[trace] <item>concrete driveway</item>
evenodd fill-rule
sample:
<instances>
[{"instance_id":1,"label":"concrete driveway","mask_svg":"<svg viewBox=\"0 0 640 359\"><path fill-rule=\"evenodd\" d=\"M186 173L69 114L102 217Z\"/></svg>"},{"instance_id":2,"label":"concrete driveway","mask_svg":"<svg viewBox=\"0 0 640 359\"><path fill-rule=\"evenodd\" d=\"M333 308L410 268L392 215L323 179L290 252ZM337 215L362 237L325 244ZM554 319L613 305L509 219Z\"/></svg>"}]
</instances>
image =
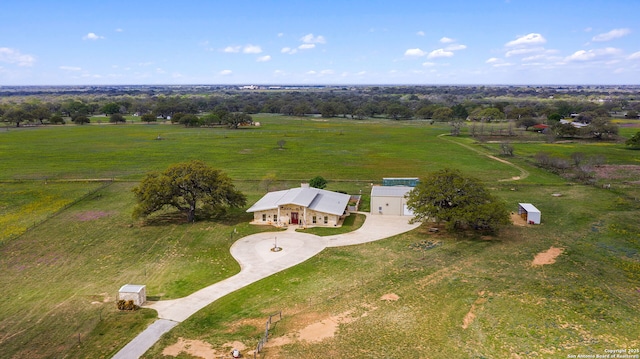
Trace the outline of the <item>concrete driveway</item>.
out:
<instances>
[{"instance_id":1,"label":"concrete driveway","mask_svg":"<svg viewBox=\"0 0 640 359\"><path fill-rule=\"evenodd\" d=\"M361 244L393 236L417 228L420 224L408 224L410 217L371 215L364 213L367 217L362 227L355 231L339 235L323 237L298 232L292 227L283 232L260 233L241 238L234 243L229 251L242 267L238 274L200 290L184 298L149 303L145 308L155 309L158 313L158 319L123 348L112 358L119 359L133 359L141 356L160 339L162 335L195 313L216 300L247 285L308 260L326 248ZM276 242L283 249L277 252L271 251Z\"/></svg>"}]
</instances>

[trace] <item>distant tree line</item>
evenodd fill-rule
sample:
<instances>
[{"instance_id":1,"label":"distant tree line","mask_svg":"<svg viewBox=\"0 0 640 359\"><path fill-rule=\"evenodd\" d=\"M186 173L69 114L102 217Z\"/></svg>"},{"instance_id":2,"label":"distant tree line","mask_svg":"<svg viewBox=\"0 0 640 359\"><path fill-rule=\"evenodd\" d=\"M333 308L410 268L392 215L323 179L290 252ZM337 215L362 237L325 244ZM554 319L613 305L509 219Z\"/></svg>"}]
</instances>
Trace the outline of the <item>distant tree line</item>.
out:
<instances>
[{"instance_id":1,"label":"distant tree line","mask_svg":"<svg viewBox=\"0 0 640 359\"><path fill-rule=\"evenodd\" d=\"M583 95L587 89L575 88L454 86L428 87L415 86L395 87L370 87L294 90L286 91L239 91L226 88L198 92L192 88L193 93L174 94L172 89L166 94L156 91L128 94L106 92L74 95L16 96L0 98L0 118L5 122L18 127L24 124L84 124L89 122L91 116L104 115L113 123L125 122L125 115L139 116L142 122L167 120L190 127L213 126L227 126L233 129L252 122L251 114L268 113L289 116L306 116L337 117L356 120L371 118L386 118L392 120L427 120L453 123L466 120L478 124L500 121L511 121L512 126L528 130L539 124L547 124L557 137L580 137L607 138L617 133L608 120L613 115L637 118L640 107L640 101L633 97L633 92L623 91L617 96L602 92L598 93L605 100L597 101ZM574 126L561 124L560 119L570 119L576 122L591 124L590 135ZM472 135L482 134L482 126L474 125ZM597 92L597 88L588 88L588 93Z\"/></svg>"}]
</instances>

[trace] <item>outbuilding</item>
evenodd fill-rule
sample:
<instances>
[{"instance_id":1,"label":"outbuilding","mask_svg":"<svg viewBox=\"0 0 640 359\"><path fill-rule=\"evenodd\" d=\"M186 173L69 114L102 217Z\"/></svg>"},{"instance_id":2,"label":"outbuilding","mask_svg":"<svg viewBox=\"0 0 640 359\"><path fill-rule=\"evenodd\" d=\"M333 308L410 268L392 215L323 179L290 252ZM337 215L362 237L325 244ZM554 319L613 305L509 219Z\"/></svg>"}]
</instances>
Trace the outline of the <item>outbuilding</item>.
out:
<instances>
[{"instance_id":1,"label":"outbuilding","mask_svg":"<svg viewBox=\"0 0 640 359\"><path fill-rule=\"evenodd\" d=\"M371 214L376 215L386 215L409 216L413 216L413 212L407 207L407 200L406 195L415 187L405 186L373 186L371 193Z\"/></svg>"},{"instance_id":2,"label":"outbuilding","mask_svg":"<svg viewBox=\"0 0 640 359\"><path fill-rule=\"evenodd\" d=\"M132 300L136 306L141 306L146 300L146 286L144 285L126 284L121 287L119 291L118 298L119 300L123 300L127 301Z\"/></svg>"},{"instance_id":3,"label":"outbuilding","mask_svg":"<svg viewBox=\"0 0 640 359\"><path fill-rule=\"evenodd\" d=\"M519 203L518 214L529 224L541 224L541 212L533 205L529 203Z\"/></svg>"}]
</instances>

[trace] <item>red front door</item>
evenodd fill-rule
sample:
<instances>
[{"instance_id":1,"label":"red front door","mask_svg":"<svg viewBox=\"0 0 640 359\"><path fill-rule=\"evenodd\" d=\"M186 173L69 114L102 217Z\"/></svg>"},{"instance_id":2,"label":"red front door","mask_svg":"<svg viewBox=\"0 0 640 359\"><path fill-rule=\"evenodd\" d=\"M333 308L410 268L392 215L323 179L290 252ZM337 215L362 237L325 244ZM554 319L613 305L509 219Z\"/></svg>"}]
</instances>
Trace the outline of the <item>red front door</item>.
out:
<instances>
[{"instance_id":1,"label":"red front door","mask_svg":"<svg viewBox=\"0 0 640 359\"><path fill-rule=\"evenodd\" d=\"M292 212L291 215L291 223L294 224L298 224L298 213L296 212Z\"/></svg>"}]
</instances>

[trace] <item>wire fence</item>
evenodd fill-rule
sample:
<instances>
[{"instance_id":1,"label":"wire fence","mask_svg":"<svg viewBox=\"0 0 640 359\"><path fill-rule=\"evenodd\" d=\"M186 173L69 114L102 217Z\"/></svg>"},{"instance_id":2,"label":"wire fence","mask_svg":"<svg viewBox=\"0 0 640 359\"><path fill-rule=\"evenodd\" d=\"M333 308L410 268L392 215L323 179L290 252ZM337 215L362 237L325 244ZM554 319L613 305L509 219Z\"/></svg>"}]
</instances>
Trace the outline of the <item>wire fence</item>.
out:
<instances>
[{"instance_id":1,"label":"wire fence","mask_svg":"<svg viewBox=\"0 0 640 359\"><path fill-rule=\"evenodd\" d=\"M259 341L254 352L254 359L256 359L258 355L262 350L265 344L268 342L269 330L270 329L272 324L278 322L283 319L282 318L282 311L278 311L280 312L270 315L265 325L265 331L264 335ZM276 317L278 317L277 322L272 319Z\"/></svg>"},{"instance_id":2,"label":"wire fence","mask_svg":"<svg viewBox=\"0 0 640 359\"><path fill-rule=\"evenodd\" d=\"M32 224L19 233L10 236L5 240L8 241L13 240L18 238L41 225L51 219L55 217L71 207L83 201L96 193L104 189L113 184L113 179L101 179L99 180L70 180L67 182L102 182L102 185L96 188L91 190L83 195L66 204L48 215L41 220ZM65 182L63 181L54 181L57 182ZM45 179L45 185L47 182Z\"/></svg>"}]
</instances>

